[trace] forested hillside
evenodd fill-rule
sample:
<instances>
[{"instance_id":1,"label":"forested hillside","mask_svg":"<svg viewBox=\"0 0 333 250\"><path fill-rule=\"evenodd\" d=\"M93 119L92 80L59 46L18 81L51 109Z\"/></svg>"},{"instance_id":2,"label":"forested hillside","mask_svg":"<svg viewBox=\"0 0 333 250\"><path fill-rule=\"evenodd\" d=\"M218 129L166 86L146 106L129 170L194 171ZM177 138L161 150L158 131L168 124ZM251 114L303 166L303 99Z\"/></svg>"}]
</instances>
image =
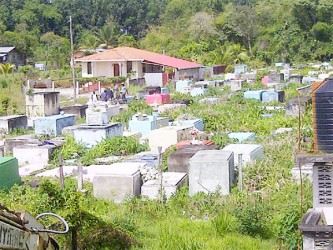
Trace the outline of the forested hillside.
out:
<instances>
[{"instance_id":1,"label":"forested hillside","mask_svg":"<svg viewBox=\"0 0 333 250\"><path fill-rule=\"evenodd\" d=\"M76 48L113 47L119 45L129 45L159 52L165 50L167 54L208 64L232 63L236 61L251 61L254 66L260 66L278 61L293 62L302 62L312 60L327 61L333 56L333 1L329 0L112 0L2 0L0 4L0 46L16 46L19 50L27 53L30 62L45 61L55 67L61 67L67 64L70 53L69 32L69 15L73 20L74 38Z\"/></svg>"}]
</instances>

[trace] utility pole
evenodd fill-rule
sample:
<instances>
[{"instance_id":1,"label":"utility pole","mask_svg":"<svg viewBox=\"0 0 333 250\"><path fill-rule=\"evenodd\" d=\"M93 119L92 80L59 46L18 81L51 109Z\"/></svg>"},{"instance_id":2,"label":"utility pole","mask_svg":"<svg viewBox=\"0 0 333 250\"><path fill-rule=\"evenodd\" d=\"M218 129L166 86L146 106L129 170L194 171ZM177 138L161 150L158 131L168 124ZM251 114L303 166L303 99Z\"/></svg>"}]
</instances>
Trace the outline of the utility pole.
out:
<instances>
[{"instance_id":1,"label":"utility pole","mask_svg":"<svg viewBox=\"0 0 333 250\"><path fill-rule=\"evenodd\" d=\"M74 59L74 50L73 39L72 22L72 18L70 15L69 19L70 27L70 34L71 50L71 63L72 77L72 81L74 89L73 98L74 106L76 103L76 85L75 76Z\"/></svg>"}]
</instances>

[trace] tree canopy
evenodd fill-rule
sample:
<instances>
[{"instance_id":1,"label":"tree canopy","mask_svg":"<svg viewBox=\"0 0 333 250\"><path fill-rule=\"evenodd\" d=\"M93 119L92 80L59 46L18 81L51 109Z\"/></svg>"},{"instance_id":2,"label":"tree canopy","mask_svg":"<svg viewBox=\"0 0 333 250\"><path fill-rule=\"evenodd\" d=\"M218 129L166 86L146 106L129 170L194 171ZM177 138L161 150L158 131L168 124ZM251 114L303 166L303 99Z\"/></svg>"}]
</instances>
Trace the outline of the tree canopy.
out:
<instances>
[{"instance_id":1,"label":"tree canopy","mask_svg":"<svg viewBox=\"0 0 333 250\"><path fill-rule=\"evenodd\" d=\"M168 55L180 57L208 64L225 63L223 57L230 59L230 55L213 56L240 48L239 52L247 56L242 58L254 59L270 64L276 61L295 62L313 60L330 60L333 55L333 15L333 2L328 0L192 0L87 0L5 0L0 2L0 46L14 46L20 51L25 53L29 61L44 61L55 67L61 67L66 64L70 54L69 47L69 16L72 15L75 47L79 48L92 49L98 47L110 48L120 45L127 45L155 51L160 53L164 50ZM50 36L54 36L54 41L48 42ZM55 59L60 55L62 60Z\"/></svg>"}]
</instances>

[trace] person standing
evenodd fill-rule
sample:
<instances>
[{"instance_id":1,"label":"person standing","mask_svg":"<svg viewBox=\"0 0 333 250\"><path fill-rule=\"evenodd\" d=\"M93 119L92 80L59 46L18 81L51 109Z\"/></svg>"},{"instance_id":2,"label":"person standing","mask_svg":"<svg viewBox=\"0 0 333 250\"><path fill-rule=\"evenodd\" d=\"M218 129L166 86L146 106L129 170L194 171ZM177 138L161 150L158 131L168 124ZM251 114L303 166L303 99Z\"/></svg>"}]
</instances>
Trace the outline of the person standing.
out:
<instances>
[{"instance_id":1,"label":"person standing","mask_svg":"<svg viewBox=\"0 0 333 250\"><path fill-rule=\"evenodd\" d=\"M113 95L114 93L114 98L117 99L119 99L119 88L117 84L115 84L114 87L114 91Z\"/></svg>"},{"instance_id":2,"label":"person standing","mask_svg":"<svg viewBox=\"0 0 333 250\"><path fill-rule=\"evenodd\" d=\"M104 90L101 95L100 98L101 96L101 100L106 102L107 100L107 90Z\"/></svg>"},{"instance_id":3,"label":"person standing","mask_svg":"<svg viewBox=\"0 0 333 250\"><path fill-rule=\"evenodd\" d=\"M126 99L126 96L128 92L126 87L124 83L123 84L122 82L121 87L122 85L120 93L121 99L124 99L122 100Z\"/></svg>"},{"instance_id":4,"label":"person standing","mask_svg":"<svg viewBox=\"0 0 333 250\"><path fill-rule=\"evenodd\" d=\"M106 93L106 95L107 101L112 100L114 96L113 92L111 88L107 88Z\"/></svg>"}]
</instances>

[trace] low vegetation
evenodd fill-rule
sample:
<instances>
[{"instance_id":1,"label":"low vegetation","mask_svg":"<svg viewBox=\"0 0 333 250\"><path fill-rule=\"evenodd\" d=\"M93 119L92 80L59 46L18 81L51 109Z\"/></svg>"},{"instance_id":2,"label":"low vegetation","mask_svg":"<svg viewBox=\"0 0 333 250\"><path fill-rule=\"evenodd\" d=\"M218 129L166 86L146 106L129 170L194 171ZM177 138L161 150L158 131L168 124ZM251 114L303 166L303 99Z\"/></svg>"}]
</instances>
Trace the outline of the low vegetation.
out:
<instances>
[{"instance_id":1,"label":"low vegetation","mask_svg":"<svg viewBox=\"0 0 333 250\"><path fill-rule=\"evenodd\" d=\"M36 189L27 184L13 187L10 191L1 193L1 203L12 209L27 209L35 215L44 212L52 211L64 216L71 226L71 234L56 237L63 249L70 249L72 242L72 234L77 232L77 245L86 249L200 249L296 249L300 243L297 227L301 217L311 205L312 197L312 184L304 179L303 186L303 204L300 206L300 188L291 175L297 150L298 129L298 118L286 117L283 110L266 110L263 103L253 100L245 100L240 93L234 94L225 89L213 93L222 100L217 104L210 105L198 103L199 98L192 98L186 95L174 95L173 98L190 99L192 103L184 109L175 112L174 117L185 114L203 118L206 130L213 133L212 138L218 145L223 146L231 142L225 134L229 131L248 131L255 132L257 137L256 141L265 147L265 158L245 166L242 179L243 188L240 192L236 182L229 196L220 196L218 192L207 195L200 194L190 197L186 186L181 189L170 200L148 200L140 197L129 199L120 204L94 199L91 184L86 183L87 195L77 192L75 180L70 178L65 180L65 190L61 190L57 181L43 179ZM85 165L93 164L95 158L113 155L130 155L148 149L146 145L140 145L133 137L117 137L103 141L90 149L85 148L71 137L67 137L65 145L54 153L53 164L58 165L57 156L61 152L63 159L75 159ZM129 104L128 110L114 120L126 123L135 112L151 113L152 109L140 100ZM311 108L303 114L302 134L312 137ZM280 127L294 128L291 132L275 135L270 132ZM285 90L289 100L295 93L295 85L288 85ZM44 221L46 225L56 227L53 221ZM260 115L269 113L273 114L272 118L265 118ZM163 165L166 170L167 153L163 157ZM302 149L308 148L306 144L302 143ZM282 105L275 103L267 105ZM176 149L171 148L169 153ZM24 181L29 182L31 177Z\"/></svg>"}]
</instances>

